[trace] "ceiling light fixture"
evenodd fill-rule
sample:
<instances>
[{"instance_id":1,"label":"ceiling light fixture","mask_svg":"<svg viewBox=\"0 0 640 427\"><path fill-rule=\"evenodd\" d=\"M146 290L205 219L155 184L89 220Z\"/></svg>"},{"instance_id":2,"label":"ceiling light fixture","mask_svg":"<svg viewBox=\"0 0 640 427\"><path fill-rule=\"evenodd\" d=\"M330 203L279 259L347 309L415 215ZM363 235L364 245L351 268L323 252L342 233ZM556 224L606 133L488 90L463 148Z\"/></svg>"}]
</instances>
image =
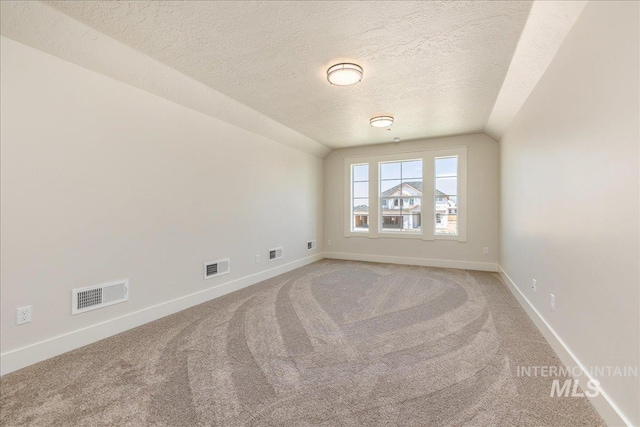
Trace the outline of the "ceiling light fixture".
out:
<instances>
[{"instance_id":1,"label":"ceiling light fixture","mask_svg":"<svg viewBox=\"0 0 640 427\"><path fill-rule=\"evenodd\" d=\"M332 85L343 86L353 85L361 81L363 76L363 69L359 65L351 63L340 63L330 67L327 71L327 79Z\"/></svg>"},{"instance_id":2,"label":"ceiling light fixture","mask_svg":"<svg viewBox=\"0 0 640 427\"><path fill-rule=\"evenodd\" d=\"M389 115L382 115L380 116L376 116L371 118L370 120L370 124L372 127L383 128L387 128L394 124L394 117Z\"/></svg>"}]
</instances>

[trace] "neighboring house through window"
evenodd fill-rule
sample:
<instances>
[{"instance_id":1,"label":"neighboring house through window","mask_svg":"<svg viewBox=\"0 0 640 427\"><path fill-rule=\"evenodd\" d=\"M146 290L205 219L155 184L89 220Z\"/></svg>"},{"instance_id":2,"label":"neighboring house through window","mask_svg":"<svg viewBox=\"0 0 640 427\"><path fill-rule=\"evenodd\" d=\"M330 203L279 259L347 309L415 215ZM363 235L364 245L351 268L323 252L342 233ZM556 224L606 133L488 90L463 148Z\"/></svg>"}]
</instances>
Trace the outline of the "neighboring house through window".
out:
<instances>
[{"instance_id":1,"label":"neighboring house through window","mask_svg":"<svg viewBox=\"0 0 640 427\"><path fill-rule=\"evenodd\" d=\"M435 202L434 206L435 210L435 234L444 235L458 235L457 209L458 189L457 181L458 161L458 156L449 156L447 157L435 157Z\"/></svg>"},{"instance_id":2,"label":"neighboring house through window","mask_svg":"<svg viewBox=\"0 0 640 427\"><path fill-rule=\"evenodd\" d=\"M381 215L382 219L381 226L382 230L416 231L420 229L421 219L421 201L423 183L422 159L395 162L379 162L379 199L382 203L381 208ZM388 203L391 199L394 203Z\"/></svg>"},{"instance_id":3,"label":"neighboring house through window","mask_svg":"<svg viewBox=\"0 0 640 427\"><path fill-rule=\"evenodd\" d=\"M369 227L369 164L357 164L351 167L351 181L352 231L367 231Z\"/></svg>"}]
</instances>

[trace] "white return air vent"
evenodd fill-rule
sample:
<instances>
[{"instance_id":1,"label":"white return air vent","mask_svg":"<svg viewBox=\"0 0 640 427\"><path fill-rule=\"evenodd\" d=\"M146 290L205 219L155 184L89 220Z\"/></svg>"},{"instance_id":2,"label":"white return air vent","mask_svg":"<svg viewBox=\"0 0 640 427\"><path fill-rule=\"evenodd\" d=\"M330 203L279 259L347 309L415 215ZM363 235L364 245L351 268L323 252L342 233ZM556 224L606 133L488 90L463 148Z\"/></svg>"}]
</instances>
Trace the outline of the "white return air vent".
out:
<instances>
[{"instance_id":1,"label":"white return air vent","mask_svg":"<svg viewBox=\"0 0 640 427\"><path fill-rule=\"evenodd\" d=\"M312 240L307 242L307 250L311 250L316 249L317 245L317 244L316 240Z\"/></svg>"},{"instance_id":2,"label":"white return air vent","mask_svg":"<svg viewBox=\"0 0 640 427\"><path fill-rule=\"evenodd\" d=\"M283 258L283 249L284 248L280 247L278 248L274 248L269 250L269 261L272 261Z\"/></svg>"},{"instance_id":3,"label":"white return air vent","mask_svg":"<svg viewBox=\"0 0 640 427\"><path fill-rule=\"evenodd\" d=\"M129 283L127 279L81 288L72 289L72 315L73 315L123 302L128 301L129 297Z\"/></svg>"},{"instance_id":4,"label":"white return air vent","mask_svg":"<svg viewBox=\"0 0 640 427\"><path fill-rule=\"evenodd\" d=\"M204 263L204 278L205 280L225 274L230 273L230 260L229 258L223 259Z\"/></svg>"}]
</instances>

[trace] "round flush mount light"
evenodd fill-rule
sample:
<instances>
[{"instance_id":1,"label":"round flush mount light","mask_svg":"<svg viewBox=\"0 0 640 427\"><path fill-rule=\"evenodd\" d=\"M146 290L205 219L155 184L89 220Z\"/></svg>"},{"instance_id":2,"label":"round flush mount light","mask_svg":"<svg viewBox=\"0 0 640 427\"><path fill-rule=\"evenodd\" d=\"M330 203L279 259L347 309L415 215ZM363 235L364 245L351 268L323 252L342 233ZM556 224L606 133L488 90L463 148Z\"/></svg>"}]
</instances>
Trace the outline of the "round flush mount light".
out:
<instances>
[{"instance_id":1,"label":"round flush mount light","mask_svg":"<svg viewBox=\"0 0 640 427\"><path fill-rule=\"evenodd\" d=\"M382 115L380 116L375 116L370 119L370 124L372 127L383 128L387 128L394 124L394 117L389 115Z\"/></svg>"},{"instance_id":2,"label":"round flush mount light","mask_svg":"<svg viewBox=\"0 0 640 427\"><path fill-rule=\"evenodd\" d=\"M339 86L346 86L355 84L361 81L363 76L363 69L359 65L352 63L340 63L330 67L327 71L327 79L331 84Z\"/></svg>"}]
</instances>

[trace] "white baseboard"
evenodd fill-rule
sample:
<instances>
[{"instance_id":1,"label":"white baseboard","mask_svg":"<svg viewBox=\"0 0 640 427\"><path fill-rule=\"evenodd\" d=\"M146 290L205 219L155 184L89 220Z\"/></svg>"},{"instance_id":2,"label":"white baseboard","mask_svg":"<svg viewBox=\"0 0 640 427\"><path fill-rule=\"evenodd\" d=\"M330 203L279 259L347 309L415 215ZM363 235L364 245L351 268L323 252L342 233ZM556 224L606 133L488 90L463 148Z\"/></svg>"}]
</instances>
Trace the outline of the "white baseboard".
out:
<instances>
[{"instance_id":1,"label":"white baseboard","mask_svg":"<svg viewBox=\"0 0 640 427\"><path fill-rule=\"evenodd\" d=\"M460 269L498 272L499 264L493 263L447 260L437 259L415 258L364 254L344 253L336 252L325 252L324 255L325 258L333 259L382 263L410 265Z\"/></svg>"},{"instance_id":2,"label":"white baseboard","mask_svg":"<svg viewBox=\"0 0 640 427\"><path fill-rule=\"evenodd\" d=\"M314 255L247 276L149 307L115 318L54 337L20 348L0 354L0 376L106 338L205 302L306 265L324 258L323 253L319 253Z\"/></svg>"},{"instance_id":3,"label":"white baseboard","mask_svg":"<svg viewBox=\"0 0 640 427\"><path fill-rule=\"evenodd\" d=\"M590 373L550 325L515 284L504 270L499 265L499 273L509 289L521 305L563 363L570 368L576 366L580 368L583 374L590 380L594 380ZM597 396L589 399L597 411L608 426L632 426L631 422L627 418L601 387L598 387L599 393Z\"/></svg>"}]
</instances>

